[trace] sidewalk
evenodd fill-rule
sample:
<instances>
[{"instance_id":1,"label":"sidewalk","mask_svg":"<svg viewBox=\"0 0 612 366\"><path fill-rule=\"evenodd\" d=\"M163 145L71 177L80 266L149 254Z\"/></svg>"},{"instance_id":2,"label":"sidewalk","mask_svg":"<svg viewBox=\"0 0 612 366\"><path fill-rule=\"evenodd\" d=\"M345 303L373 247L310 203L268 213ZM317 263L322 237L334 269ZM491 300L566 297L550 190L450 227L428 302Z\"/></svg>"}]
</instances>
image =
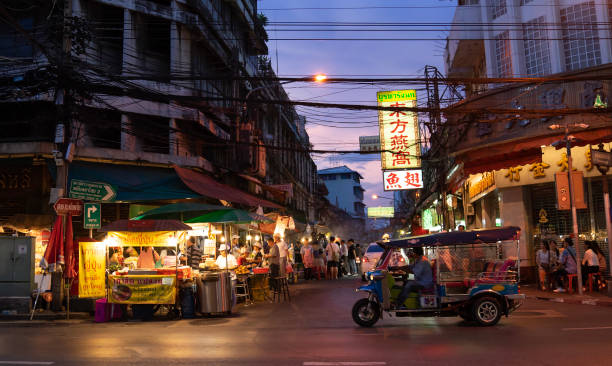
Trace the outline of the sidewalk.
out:
<instances>
[{"instance_id":1,"label":"sidewalk","mask_svg":"<svg viewBox=\"0 0 612 366\"><path fill-rule=\"evenodd\" d=\"M582 296L577 293L570 294L566 292L564 293L555 293L551 291L544 291L538 290L536 285L520 285L520 292L526 295L526 299L533 299L556 302L563 303L584 305L601 306L612 307L612 297L608 297L606 292L584 292Z\"/></svg>"}]
</instances>

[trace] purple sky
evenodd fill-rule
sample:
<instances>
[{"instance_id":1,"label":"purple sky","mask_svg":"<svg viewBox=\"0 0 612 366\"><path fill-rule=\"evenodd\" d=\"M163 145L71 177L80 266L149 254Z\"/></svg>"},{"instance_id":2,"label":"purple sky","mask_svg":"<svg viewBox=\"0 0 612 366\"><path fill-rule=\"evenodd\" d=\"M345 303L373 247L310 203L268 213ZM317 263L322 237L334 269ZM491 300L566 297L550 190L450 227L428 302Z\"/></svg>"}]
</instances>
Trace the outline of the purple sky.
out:
<instances>
[{"instance_id":1,"label":"purple sky","mask_svg":"<svg viewBox=\"0 0 612 366\"><path fill-rule=\"evenodd\" d=\"M382 27L370 27L368 32L343 32L331 31L329 26L321 27L327 31L287 31L299 27L273 24L280 22L355 22L364 23L399 22L403 23L418 22L451 22L456 1L442 0L393 0L383 1L347 0L258 0L258 7L269 19L270 24L267 28L270 40L268 44L272 63L279 76L306 76L322 72L332 77L355 76L377 78L383 75L402 76L422 76L424 65L435 65L443 72L443 62L444 32L416 32L412 31L380 32L374 30ZM311 141L317 149L336 150L359 150L358 137L378 134L377 111L351 111L335 109L320 109L309 107L297 107L298 113L307 116L307 128ZM292 100L305 100L331 103L376 104L376 92L382 90L412 89L414 85L398 86L343 84L289 84L284 87ZM391 192L383 192L380 155L363 155L315 154L314 159L319 169L340 165L345 165L359 172L364 178L362 184L365 189L365 202L368 206L389 205L389 200L371 200L372 193L391 197ZM277 38L335 38L411 38L420 37L441 39L426 41L298 41L273 40ZM424 91L418 91L419 105L425 101ZM319 7L327 9L302 9ZM355 8L351 9L332 9L328 8ZM286 8L301 8L292 11Z\"/></svg>"}]
</instances>

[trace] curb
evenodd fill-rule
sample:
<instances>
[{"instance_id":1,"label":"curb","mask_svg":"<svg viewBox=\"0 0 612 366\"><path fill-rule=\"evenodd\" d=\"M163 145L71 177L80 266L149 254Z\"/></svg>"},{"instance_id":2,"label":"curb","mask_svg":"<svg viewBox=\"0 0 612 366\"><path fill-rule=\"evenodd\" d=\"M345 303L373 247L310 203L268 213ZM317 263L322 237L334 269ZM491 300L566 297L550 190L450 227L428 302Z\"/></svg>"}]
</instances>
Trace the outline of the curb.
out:
<instances>
[{"instance_id":1,"label":"curb","mask_svg":"<svg viewBox=\"0 0 612 366\"><path fill-rule=\"evenodd\" d=\"M581 305L601 306L606 307L612 307L612 300L586 299L578 299L556 298L540 296L527 296L526 299L533 299L561 303Z\"/></svg>"}]
</instances>

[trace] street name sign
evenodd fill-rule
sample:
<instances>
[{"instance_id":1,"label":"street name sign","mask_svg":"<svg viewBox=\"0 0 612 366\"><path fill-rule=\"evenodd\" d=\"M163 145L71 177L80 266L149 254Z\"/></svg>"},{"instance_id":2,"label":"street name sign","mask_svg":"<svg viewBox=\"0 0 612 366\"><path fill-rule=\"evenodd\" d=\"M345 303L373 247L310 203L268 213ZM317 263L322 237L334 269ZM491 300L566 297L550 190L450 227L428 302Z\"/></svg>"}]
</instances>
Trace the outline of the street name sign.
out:
<instances>
[{"instance_id":1,"label":"street name sign","mask_svg":"<svg viewBox=\"0 0 612 366\"><path fill-rule=\"evenodd\" d=\"M83 225L84 229L99 229L101 226L101 205L98 203L85 203L83 211L84 216Z\"/></svg>"},{"instance_id":2,"label":"street name sign","mask_svg":"<svg viewBox=\"0 0 612 366\"><path fill-rule=\"evenodd\" d=\"M55 211L59 215L67 215L76 216L80 215L83 211L83 205L82 201L78 199L64 198L59 198L53 206Z\"/></svg>"},{"instance_id":3,"label":"street name sign","mask_svg":"<svg viewBox=\"0 0 612 366\"><path fill-rule=\"evenodd\" d=\"M113 201L116 196L116 190L112 185L102 182L96 182L72 179L70 186L70 197L77 198L89 201Z\"/></svg>"}]
</instances>

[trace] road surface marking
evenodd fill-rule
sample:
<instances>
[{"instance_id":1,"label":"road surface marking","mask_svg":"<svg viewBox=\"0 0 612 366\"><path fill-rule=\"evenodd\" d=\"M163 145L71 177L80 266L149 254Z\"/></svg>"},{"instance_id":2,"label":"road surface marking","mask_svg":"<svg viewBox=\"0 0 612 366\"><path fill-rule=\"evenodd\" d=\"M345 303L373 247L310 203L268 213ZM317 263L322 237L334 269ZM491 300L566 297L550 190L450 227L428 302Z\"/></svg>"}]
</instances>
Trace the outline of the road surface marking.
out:
<instances>
[{"instance_id":1,"label":"road surface marking","mask_svg":"<svg viewBox=\"0 0 612 366\"><path fill-rule=\"evenodd\" d=\"M51 365L55 363L53 362L46 362L26 361L0 361L0 364L15 365Z\"/></svg>"},{"instance_id":2,"label":"road surface marking","mask_svg":"<svg viewBox=\"0 0 612 366\"><path fill-rule=\"evenodd\" d=\"M381 366L386 365L386 362L352 362L348 361L350 362L303 362L303 366Z\"/></svg>"},{"instance_id":3,"label":"road surface marking","mask_svg":"<svg viewBox=\"0 0 612 366\"><path fill-rule=\"evenodd\" d=\"M582 330L599 330L612 329L612 326L606 326L602 327L593 327L575 328L564 328L561 330L565 331Z\"/></svg>"}]
</instances>

